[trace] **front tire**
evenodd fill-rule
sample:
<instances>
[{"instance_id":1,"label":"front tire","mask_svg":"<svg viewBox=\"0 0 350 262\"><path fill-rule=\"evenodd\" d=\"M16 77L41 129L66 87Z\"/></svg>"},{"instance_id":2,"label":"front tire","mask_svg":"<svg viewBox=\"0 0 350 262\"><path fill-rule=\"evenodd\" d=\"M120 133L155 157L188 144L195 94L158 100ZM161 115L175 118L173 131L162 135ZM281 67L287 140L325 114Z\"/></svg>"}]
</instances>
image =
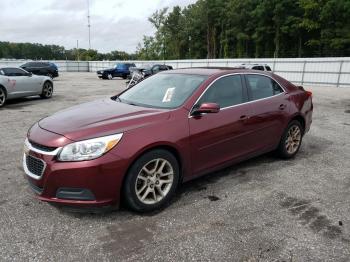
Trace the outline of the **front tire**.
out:
<instances>
[{"instance_id":1,"label":"front tire","mask_svg":"<svg viewBox=\"0 0 350 262\"><path fill-rule=\"evenodd\" d=\"M298 152L300 148L304 131L302 126L300 122L296 120L292 120L289 124L284 133L282 137L278 148L277 151L280 157L284 159L289 159L294 157Z\"/></svg>"},{"instance_id":2,"label":"front tire","mask_svg":"<svg viewBox=\"0 0 350 262\"><path fill-rule=\"evenodd\" d=\"M4 106L6 102L7 98L7 94L5 89L2 87L0 87L0 108Z\"/></svg>"},{"instance_id":3,"label":"front tire","mask_svg":"<svg viewBox=\"0 0 350 262\"><path fill-rule=\"evenodd\" d=\"M129 171L125 180L123 194L124 200L131 209L138 212L148 212L156 210L167 205L175 193L179 181L180 173L178 161L173 154L166 150L158 149L146 153L134 162Z\"/></svg>"},{"instance_id":4,"label":"front tire","mask_svg":"<svg viewBox=\"0 0 350 262\"><path fill-rule=\"evenodd\" d=\"M113 75L111 74L107 74L107 78L108 80L112 80L113 79Z\"/></svg>"},{"instance_id":5,"label":"front tire","mask_svg":"<svg viewBox=\"0 0 350 262\"><path fill-rule=\"evenodd\" d=\"M41 95L39 96L44 99L48 99L52 97L53 93L53 84L51 82L47 81L44 84Z\"/></svg>"}]
</instances>

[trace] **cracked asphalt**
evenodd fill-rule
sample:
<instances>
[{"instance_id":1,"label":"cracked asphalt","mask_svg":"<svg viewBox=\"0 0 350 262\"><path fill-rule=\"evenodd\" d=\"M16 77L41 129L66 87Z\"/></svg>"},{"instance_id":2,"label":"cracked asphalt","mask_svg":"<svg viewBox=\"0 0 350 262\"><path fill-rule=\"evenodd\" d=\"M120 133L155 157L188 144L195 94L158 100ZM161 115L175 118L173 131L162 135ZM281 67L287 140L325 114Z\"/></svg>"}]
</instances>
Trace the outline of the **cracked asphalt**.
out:
<instances>
[{"instance_id":1,"label":"cracked asphalt","mask_svg":"<svg viewBox=\"0 0 350 262\"><path fill-rule=\"evenodd\" d=\"M295 159L286 161L279 160L272 154L266 154L182 185L171 205L164 210L146 215L135 214L122 207L119 211L99 214L73 213L52 206L36 199L27 184L21 164L23 142L27 131L34 122L59 110L84 102L112 95L126 87L123 80L99 80L94 73L63 73L55 82L55 91L53 99L26 98L8 102L7 106L0 111L0 260L5 261L350 261L350 88L319 87L307 88L313 91L314 103L314 116L311 130L304 138L300 152Z\"/></svg>"}]
</instances>

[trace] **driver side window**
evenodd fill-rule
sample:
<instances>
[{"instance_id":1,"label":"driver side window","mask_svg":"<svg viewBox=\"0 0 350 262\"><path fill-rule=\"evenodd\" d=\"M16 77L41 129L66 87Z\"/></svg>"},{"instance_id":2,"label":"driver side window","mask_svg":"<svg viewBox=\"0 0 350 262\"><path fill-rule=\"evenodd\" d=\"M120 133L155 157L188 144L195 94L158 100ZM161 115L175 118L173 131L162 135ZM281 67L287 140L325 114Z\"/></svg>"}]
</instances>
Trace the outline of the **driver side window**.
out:
<instances>
[{"instance_id":1,"label":"driver side window","mask_svg":"<svg viewBox=\"0 0 350 262\"><path fill-rule=\"evenodd\" d=\"M19 76L26 76L27 74L26 72L20 69L16 68L4 68L3 70L6 76L10 76L14 77Z\"/></svg>"},{"instance_id":2,"label":"driver side window","mask_svg":"<svg viewBox=\"0 0 350 262\"><path fill-rule=\"evenodd\" d=\"M247 101L245 93L242 84L241 75L234 75L230 76L226 76L219 79L214 82L205 92L196 105L198 106L204 103L218 103L221 109L227 107L237 105L243 103Z\"/></svg>"}]
</instances>

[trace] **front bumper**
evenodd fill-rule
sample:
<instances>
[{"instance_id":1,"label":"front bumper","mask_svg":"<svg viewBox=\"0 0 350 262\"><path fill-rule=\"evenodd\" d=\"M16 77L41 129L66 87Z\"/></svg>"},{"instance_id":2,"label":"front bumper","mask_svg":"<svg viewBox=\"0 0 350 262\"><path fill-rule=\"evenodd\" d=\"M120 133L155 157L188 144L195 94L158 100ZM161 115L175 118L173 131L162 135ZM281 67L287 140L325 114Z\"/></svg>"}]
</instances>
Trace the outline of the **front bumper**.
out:
<instances>
[{"instance_id":1,"label":"front bumper","mask_svg":"<svg viewBox=\"0 0 350 262\"><path fill-rule=\"evenodd\" d=\"M23 159L23 167L30 186L40 200L66 206L94 208L96 207L109 206L115 207L119 206L122 183L123 177L127 169L127 165L126 161L110 152L94 160L77 162L60 162L56 160L56 156L60 149L59 148L52 153L39 150L27 142L25 148Z\"/></svg>"}]
</instances>

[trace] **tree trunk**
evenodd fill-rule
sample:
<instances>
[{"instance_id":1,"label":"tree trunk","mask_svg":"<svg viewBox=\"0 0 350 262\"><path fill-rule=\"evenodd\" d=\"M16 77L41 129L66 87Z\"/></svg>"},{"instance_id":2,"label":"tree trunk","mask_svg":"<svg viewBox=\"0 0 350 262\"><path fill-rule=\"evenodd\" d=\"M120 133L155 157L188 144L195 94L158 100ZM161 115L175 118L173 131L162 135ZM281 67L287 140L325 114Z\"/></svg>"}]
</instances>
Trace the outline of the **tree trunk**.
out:
<instances>
[{"instance_id":1,"label":"tree trunk","mask_svg":"<svg viewBox=\"0 0 350 262\"><path fill-rule=\"evenodd\" d=\"M301 58L302 56L302 37L300 32L299 34L299 38L298 41L299 39L298 46L298 57Z\"/></svg>"},{"instance_id":2,"label":"tree trunk","mask_svg":"<svg viewBox=\"0 0 350 262\"><path fill-rule=\"evenodd\" d=\"M275 47L274 58L278 58L279 57L280 41L280 25L279 21L276 21L276 28L274 43L275 41Z\"/></svg>"}]
</instances>

